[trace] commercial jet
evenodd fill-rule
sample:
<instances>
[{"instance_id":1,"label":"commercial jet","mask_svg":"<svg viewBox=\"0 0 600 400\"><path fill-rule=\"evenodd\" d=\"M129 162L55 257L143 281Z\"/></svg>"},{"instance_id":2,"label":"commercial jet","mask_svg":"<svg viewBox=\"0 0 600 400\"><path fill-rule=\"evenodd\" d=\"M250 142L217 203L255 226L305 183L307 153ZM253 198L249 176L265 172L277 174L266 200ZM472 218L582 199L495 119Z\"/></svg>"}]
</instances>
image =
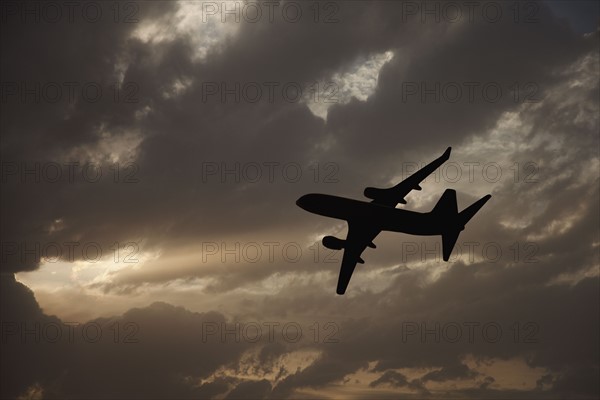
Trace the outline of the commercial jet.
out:
<instances>
[{"instance_id":1,"label":"commercial jet","mask_svg":"<svg viewBox=\"0 0 600 400\"><path fill-rule=\"evenodd\" d=\"M406 204L404 197L413 190L421 190L420 183L450 158L451 146L441 156L393 187L385 189L367 187L363 194L372 201L368 202L324 194L307 194L298 199L296 204L307 211L320 215L348 221L348 234L345 240L326 235L322 240L323 245L330 249L339 250L344 249L344 253L337 286L337 294L344 295L357 263L365 263L361 256L366 247L376 248L373 241L381 231L401 232L413 235L441 235L444 261L448 260L459 235L467 223L492 196L488 194L458 213L456 191L447 188L431 212L422 213L396 208L397 204Z\"/></svg>"}]
</instances>

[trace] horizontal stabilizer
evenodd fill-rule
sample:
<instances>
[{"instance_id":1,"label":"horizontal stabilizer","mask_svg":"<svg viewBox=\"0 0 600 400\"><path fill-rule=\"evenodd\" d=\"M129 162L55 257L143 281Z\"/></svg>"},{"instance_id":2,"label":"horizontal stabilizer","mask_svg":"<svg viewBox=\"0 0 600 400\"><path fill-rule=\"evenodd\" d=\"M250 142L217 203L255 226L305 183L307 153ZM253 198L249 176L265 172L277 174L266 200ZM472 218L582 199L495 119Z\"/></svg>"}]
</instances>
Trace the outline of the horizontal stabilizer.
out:
<instances>
[{"instance_id":1,"label":"horizontal stabilizer","mask_svg":"<svg viewBox=\"0 0 600 400\"><path fill-rule=\"evenodd\" d=\"M491 197L491 195L487 195L477 201L458 214L457 209L456 192L451 189L447 189L431 212L435 214L447 225L442 234L443 260L448 261L451 253L461 231L464 230L466 224L481 208Z\"/></svg>"},{"instance_id":2,"label":"horizontal stabilizer","mask_svg":"<svg viewBox=\"0 0 600 400\"><path fill-rule=\"evenodd\" d=\"M461 230L454 230L454 231L443 233L442 236L443 260L448 261L451 253L459 235Z\"/></svg>"},{"instance_id":3,"label":"horizontal stabilizer","mask_svg":"<svg viewBox=\"0 0 600 400\"><path fill-rule=\"evenodd\" d=\"M463 226L472 218L491 197L492 196L488 194L468 207L459 214L460 220Z\"/></svg>"}]
</instances>

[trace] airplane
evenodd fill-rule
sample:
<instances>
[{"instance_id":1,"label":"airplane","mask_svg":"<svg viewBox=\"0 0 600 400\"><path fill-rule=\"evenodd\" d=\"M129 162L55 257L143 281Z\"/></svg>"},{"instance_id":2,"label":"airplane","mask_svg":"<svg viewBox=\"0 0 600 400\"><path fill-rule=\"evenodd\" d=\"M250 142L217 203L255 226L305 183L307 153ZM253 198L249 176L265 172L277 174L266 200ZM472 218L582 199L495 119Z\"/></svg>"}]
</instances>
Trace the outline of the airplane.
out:
<instances>
[{"instance_id":1,"label":"airplane","mask_svg":"<svg viewBox=\"0 0 600 400\"><path fill-rule=\"evenodd\" d=\"M321 241L326 248L344 251L336 292L340 295L344 295L357 263L365 264L361 256L366 247L377 248L373 242L381 231L401 232L413 235L442 235L443 261L448 260L459 235L467 223L492 196L488 194L458 213L456 190L447 189L430 212L424 213L395 208L399 204L406 204L405 196L413 190L421 190L420 183L450 158L451 146L442 155L395 186L384 189L368 187L364 190L364 194L371 202L361 201L337 196L322 194L307 194L299 198L296 204L304 210L320 215L348 221L348 234L345 240L326 235Z\"/></svg>"}]
</instances>

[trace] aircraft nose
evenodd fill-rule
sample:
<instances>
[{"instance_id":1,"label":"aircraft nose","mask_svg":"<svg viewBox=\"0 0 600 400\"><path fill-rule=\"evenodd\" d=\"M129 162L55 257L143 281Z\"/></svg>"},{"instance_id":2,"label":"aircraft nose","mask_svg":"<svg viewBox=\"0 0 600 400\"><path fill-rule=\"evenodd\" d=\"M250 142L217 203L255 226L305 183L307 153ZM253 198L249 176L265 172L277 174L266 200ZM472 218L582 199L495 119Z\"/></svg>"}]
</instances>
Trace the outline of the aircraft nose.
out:
<instances>
[{"instance_id":1,"label":"aircraft nose","mask_svg":"<svg viewBox=\"0 0 600 400\"><path fill-rule=\"evenodd\" d=\"M323 195L313 193L304 195L297 200L296 203L298 206L306 211L313 213L320 213L323 207Z\"/></svg>"},{"instance_id":2,"label":"aircraft nose","mask_svg":"<svg viewBox=\"0 0 600 400\"><path fill-rule=\"evenodd\" d=\"M306 210L307 205L308 201L308 195L302 195L296 202L296 204L301 208Z\"/></svg>"},{"instance_id":3,"label":"aircraft nose","mask_svg":"<svg viewBox=\"0 0 600 400\"><path fill-rule=\"evenodd\" d=\"M303 209L310 212L314 212L315 207L318 202L318 196L314 194L305 194L296 201L296 204Z\"/></svg>"}]
</instances>

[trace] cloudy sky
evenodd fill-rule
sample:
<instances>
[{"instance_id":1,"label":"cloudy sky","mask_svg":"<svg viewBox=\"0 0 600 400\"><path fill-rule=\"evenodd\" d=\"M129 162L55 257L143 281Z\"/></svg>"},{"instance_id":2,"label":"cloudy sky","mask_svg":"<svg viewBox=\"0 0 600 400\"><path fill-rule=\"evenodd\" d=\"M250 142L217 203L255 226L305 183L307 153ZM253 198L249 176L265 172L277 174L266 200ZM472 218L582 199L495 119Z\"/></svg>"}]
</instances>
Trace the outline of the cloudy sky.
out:
<instances>
[{"instance_id":1,"label":"cloudy sky","mask_svg":"<svg viewBox=\"0 0 600 400\"><path fill-rule=\"evenodd\" d=\"M1 398L181 399L280 398L599 398L599 175L599 14L597 2L491 2L329 1L211 2L181 0L126 2L4 2L0 5L1 253ZM452 158L406 198L409 209L428 213L446 188L456 189L460 210L488 192L493 197L462 232L449 262L442 262L440 238L382 233L364 253L344 296L335 295L341 253L322 247L322 236L346 237L347 223L307 213L294 204L305 193L319 192L362 199L365 186L390 187L450 147Z\"/></svg>"}]
</instances>

